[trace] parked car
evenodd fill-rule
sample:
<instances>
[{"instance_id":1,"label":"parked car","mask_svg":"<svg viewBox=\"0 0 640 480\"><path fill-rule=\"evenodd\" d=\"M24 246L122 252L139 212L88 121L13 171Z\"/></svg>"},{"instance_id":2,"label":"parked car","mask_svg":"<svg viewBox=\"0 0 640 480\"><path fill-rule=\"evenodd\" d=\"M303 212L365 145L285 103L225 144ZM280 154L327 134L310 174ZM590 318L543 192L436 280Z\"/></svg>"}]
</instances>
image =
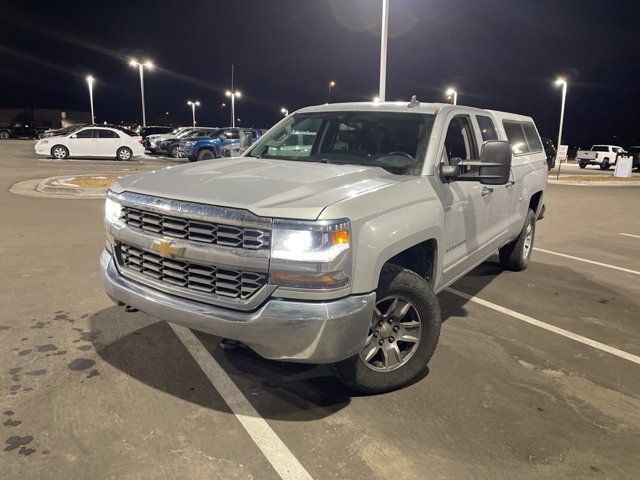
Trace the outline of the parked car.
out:
<instances>
[{"instance_id":1,"label":"parked car","mask_svg":"<svg viewBox=\"0 0 640 480\"><path fill-rule=\"evenodd\" d=\"M200 139L186 141L180 147L185 154L183 155L191 161L203 161L222 157L222 148L234 144L240 143L240 131L251 132L252 142L259 138L261 134L260 130L255 129L225 128L222 132L216 136L210 137L204 137Z\"/></svg>"},{"instance_id":2,"label":"parked car","mask_svg":"<svg viewBox=\"0 0 640 480\"><path fill-rule=\"evenodd\" d=\"M212 134L216 134L219 130L218 128L206 127L201 128L197 127L191 129L187 129L183 131L174 138L169 138L156 142L156 153L162 155L166 154L173 158L177 158L181 156L179 153L179 143L184 139L191 139L195 140L207 137Z\"/></svg>"},{"instance_id":3,"label":"parked car","mask_svg":"<svg viewBox=\"0 0 640 480\"><path fill-rule=\"evenodd\" d=\"M166 126L148 126L140 128L138 134L145 140L148 136L153 135L158 135L167 134L171 133L174 129L174 127Z\"/></svg>"},{"instance_id":4,"label":"parked car","mask_svg":"<svg viewBox=\"0 0 640 480\"><path fill-rule=\"evenodd\" d=\"M555 146L551 139L542 137L541 139L547 159L547 163L549 171L555 167L557 154Z\"/></svg>"},{"instance_id":5,"label":"parked car","mask_svg":"<svg viewBox=\"0 0 640 480\"><path fill-rule=\"evenodd\" d=\"M628 155L633 157L633 167L631 168L636 168L640 173L640 146L632 146L627 149L627 153Z\"/></svg>"},{"instance_id":6,"label":"parked car","mask_svg":"<svg viewBox=\"0 0 640 480\"><path fill-rule=\"evenodd\" d=\"M621 147L613 145L593 145L590 150L578 150L576 158L580 168L583 169L588 165L599 165L601 170L607 170L616 163L618 156L625 154L625 150Z\"/></svg>"},{"instance_id":7,"label":"parked car","mask_svg":"<svg viewBox=\"0 0 640 480\"><path fill-rule=\"evenodd\" d=\"M64 159L70 157L114 157L119 160L129 160L134 157L144 154L141 136L131 136L121 129L103 126L91 125L72 132L57 136L53 136L39 140L34 147L37 154L51 156L58 159Z\"/></svg>"},{"instance_id":8,"label":"parked car","mask_svg":"<svg viewBox=\"0 0 640 480\"><path fill-rule=\"evenodd\" d=\"M548 173L544 149L533 120L525 116L446 104L421 104L415 98L409 103L345 103L304 108L282 120L240 157L185 165L120 178L110 187L105 206L106 246L100 262L107 295L128 311L138 309L158 318L246 344L264 358L311 363L332 363L340 379L355 390L371 393L393 390L420 378L435 350L440 335L441 317L437 294L499 250L501 265L512 270L525 270L531 260L537 221L542 215ZM310 149L296 152L281 150L297 132L314 132L316 138Z\"/></svg>"},{"instance_id":9,"label":"parked car","mask_svg":"<svg viewBox=\"0 0 640 480\"><path fill-rule=\"evenodd\" d=\"M160 134L152 134L147 136L144 140L144 147L152 153L155 153L156 149L157 142L170 138L174 138L182 132L186 130L194 128L195 127L179 127L174 129L170 133Z\"/></svg>"},{"instance_id":10,"label":"parked car","mask_svg":"<svg viewBox=\"0 0 640 480\"><path fill-rule=\"evenodd\" d=\"M38 139L43 137L46 128L36 126L34 122L16 122L11 125L0 129L0 139L5 140L11 138L31 138Z\"/></svg>"}]
</instances>

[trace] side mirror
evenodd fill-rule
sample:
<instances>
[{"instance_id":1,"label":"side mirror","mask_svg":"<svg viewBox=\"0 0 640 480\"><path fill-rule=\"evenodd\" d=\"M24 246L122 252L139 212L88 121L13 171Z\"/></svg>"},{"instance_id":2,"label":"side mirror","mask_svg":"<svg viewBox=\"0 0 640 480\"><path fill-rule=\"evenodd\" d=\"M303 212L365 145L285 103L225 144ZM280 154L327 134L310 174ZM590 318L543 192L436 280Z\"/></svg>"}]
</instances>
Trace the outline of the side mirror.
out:
<instances>
[{"instance_id":1,"label":"side mirror","mask_svg":"<svg viewBox=\"0 0 640 480\"><path fill-rule=\"evenodd\" d=\"M73 139L77 138L77 134L74 134L69 137Z\"/></svg>"},{"instance_id":2,"label":"side mirror","mask_svg":"<svg viewBox=\"0 0 640 480\"><path fill-rule=\"evenodd\" d=\"M510 175L512 156L510 144L506 141L491 140L484 143L482 147L480 160L466 160L452 159L451 165L441 165L441 174L445 179L459 181L477 181L482 184L493 185L503 185L508 183ZM466 173L464 167L478 167L477 169Z\"/></svg>"}]
</instances>

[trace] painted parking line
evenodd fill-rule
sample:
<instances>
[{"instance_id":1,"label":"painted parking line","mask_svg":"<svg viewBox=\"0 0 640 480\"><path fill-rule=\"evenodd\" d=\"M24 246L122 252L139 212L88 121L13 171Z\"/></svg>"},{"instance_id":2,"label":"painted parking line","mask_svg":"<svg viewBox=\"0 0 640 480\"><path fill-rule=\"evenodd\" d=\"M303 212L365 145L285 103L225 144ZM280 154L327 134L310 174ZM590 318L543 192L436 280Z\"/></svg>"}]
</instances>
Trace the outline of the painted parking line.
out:
<instances>
[{"instance_id":1,"label":"painted parking line","mask_svg":"<svg viewBox=\"0 0 640 480\"><path fill-rule=\"evenodd\" d=\"M220 365L210 354L190 329L169 323L173 330L223 399L227 404L255 443L283 480L312 480L311 476L267 423L258 413Z\"/></svg>"},{"instance_id":2,"label":"painted parking line","mask_svg":"<svg viewBox=\"0 0 640 480\"><path fill-rule=\"evenodd\" d=\"M640 365L640 356L635 355L589 338L555 326L507 308L465 293L447 286L444 290L474 303L479 304L527 323L557 334L616 356Z\"/></svg>"},{"instance_id":3,"label":"painted parking line","mask_svg":"<svg viewBox=\"0 0 640 480\"><path fill-rule=\"evenodd\" d=\"M561 253L534 247L534 251L537 251L558 256L567 258L578 261L600 266L637 275L640 275L640 271L625 268L604 263L591 260L583 258Z\"/></svg>"},{"instance_id":4,"label":"painted parking line","mask_svg":"<svg viewBox=\"0 0 640 480\"><path fill-rule=\"evenodd\" d=\"M620 233L620 235L621 235L629 237L636 238L640 239L640 235L636 235L624 233Z\"/></svg>"}]
</instances>

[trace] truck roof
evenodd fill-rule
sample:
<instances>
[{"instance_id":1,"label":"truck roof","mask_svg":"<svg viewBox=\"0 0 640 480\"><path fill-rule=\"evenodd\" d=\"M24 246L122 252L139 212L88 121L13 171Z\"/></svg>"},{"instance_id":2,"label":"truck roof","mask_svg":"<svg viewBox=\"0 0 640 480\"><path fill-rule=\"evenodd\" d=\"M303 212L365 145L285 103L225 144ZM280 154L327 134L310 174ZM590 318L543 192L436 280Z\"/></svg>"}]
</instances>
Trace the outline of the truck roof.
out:
<instances>
[{"instance_id":1,"label":"truck roof","mask_svg":"<svg viewBox=\"0 0 640 480\"><path fill-rule=\"evenodd\" d=\"M459 105L452 105L448 103L426 102L421 102L415 106L409 106L410 101L397 101L395 102L350 102L325 104L307 107L297 110L296 113L326 112L337 111L375 111L430 114L436 114L442 111L444 112L459 109L470 110L485 114L490 113L496 116L498 120L509 119L519 121L533 121L531 117L512 113L484 109Z\"/></svg>"}]
</instances>

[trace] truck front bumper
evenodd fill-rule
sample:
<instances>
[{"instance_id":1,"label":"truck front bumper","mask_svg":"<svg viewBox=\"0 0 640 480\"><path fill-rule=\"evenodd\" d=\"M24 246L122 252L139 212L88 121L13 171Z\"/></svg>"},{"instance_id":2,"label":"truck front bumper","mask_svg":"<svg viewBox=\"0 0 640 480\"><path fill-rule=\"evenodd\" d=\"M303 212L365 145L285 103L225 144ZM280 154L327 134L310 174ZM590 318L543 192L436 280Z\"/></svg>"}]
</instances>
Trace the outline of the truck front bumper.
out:
<instances>
[{"instance_id":1,"label":"truck front bumper","mask_svg":"<svg viewBox=\"0 0 640 480\"><path fill-rule=\"evenodd\" d=\"M267 301L255 311L245 312L210 305L167 294L140 284L121 275L110 253L104 250L100 259L102 275L107 293L117 304L127 305L161 319L199 331L243 342L264 358L305 363L330 363L342 360L360 352L367 336L373 315L375 303L375 293L349 296L338 300L319 302L308 302L295 300L273 299Z\"/></svg>"}]
</instances>

